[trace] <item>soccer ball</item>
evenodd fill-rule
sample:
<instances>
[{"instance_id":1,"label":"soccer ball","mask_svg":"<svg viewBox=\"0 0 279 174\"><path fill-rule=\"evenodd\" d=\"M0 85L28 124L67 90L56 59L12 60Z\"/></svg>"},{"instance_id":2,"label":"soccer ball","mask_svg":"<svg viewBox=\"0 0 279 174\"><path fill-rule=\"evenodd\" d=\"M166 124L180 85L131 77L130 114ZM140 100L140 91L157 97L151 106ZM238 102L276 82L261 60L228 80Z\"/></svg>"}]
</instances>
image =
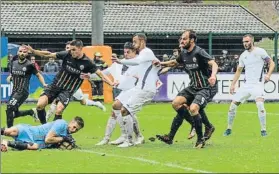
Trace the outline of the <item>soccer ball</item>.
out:
<instances>
[{"instance_id":1,"label":"soccer ball","mask_svg":"<svg viewBox=\"0 0 279 174\"><path fill-rule=\"evenodd\" d=\"M67 142L63 141L65 142L61 142L58 147L59 149L64 150L72 150L74 147L72 143Z\"/></svg>"},{"instance_id":2,"label":"soccer ball","mask_svg":"<svg viewBox=\"0 0 279 174\"><path fill-rule=\"evenodd\" d=\"M1 152L7 152L8 150L7 146L5 144L1 144Z\"/></svg>"}]
</instances>

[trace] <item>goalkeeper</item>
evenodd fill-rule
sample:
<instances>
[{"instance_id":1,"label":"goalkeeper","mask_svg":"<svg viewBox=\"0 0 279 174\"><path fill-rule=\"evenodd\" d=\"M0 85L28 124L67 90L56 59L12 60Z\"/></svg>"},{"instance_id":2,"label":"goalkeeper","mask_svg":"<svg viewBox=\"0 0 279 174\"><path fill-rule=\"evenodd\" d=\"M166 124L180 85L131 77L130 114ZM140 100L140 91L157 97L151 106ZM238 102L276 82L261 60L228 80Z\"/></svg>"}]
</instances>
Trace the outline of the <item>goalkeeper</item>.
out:
<instances>
[{"instance_id":1,"label":"goalkeeper","mask_svg":"<svg viewBox=\"0 0 279 174\"><path fill-rule=\"evenodd\" d=\"M33 126L25 124L19 124L9 128L1 128L1 135L9 136L14 138L14 141L2 140L1 145L1 151L3 152L7 151L9 147L20 150L35 150L53 147L54 145L58 145L64 142L67 142L73 146L71 147L75 147L75 142L71 135L71 134L75 133L84 127L84 120L80 117L76 116L75 118L68 123L65 120L61 119L41 125L37 126ZM60 146L55 146L58 147Z\"/></svg>"}]
</instances>

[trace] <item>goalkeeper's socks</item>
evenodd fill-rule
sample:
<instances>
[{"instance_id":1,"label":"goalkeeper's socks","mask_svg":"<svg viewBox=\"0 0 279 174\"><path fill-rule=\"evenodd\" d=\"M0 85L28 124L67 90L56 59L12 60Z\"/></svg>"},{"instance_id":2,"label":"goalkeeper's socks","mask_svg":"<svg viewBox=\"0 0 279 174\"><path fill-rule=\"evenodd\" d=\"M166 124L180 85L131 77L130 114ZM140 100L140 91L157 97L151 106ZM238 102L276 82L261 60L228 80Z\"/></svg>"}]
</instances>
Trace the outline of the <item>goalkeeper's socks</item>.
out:
<instances>
[{"instance_id":1,"label":"goalkeeper's socks","mask_svg":"<svg viewBox=\"0 0 279 174\"><path fill-rule=\"evenodd\" d=\"M58 119L62 119L62 115L57 115L56 113L55 116L53 120L54 121Z\"/></svg>"}]
</instances>

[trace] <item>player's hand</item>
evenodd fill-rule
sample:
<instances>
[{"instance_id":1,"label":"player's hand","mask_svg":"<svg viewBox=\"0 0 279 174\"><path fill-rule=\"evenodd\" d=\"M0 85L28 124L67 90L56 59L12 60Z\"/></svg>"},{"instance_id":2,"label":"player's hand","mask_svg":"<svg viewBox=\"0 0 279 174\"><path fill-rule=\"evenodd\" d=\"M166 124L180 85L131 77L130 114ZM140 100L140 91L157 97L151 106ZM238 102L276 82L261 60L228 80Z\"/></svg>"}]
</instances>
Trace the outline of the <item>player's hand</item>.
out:
<instances>
[{"instance_id":1,"label":"player's hand","mask_svg":"<svg viewBox=\"0 0 279 174\"><path fill-rule=\"evenodd\" d=\"M190 108L187 104L183 104L184 107L188 110L190 110Z\"/></svg>"},{"instance_id":2,"label":"player's hand","mask_svg":"<svg viewBox=\"0 0 279 174\"><path fill-rule=\"evenodd\" d=\"M211 76L208 80L210 85L213 86L215 85L216 81L216 76Z\"/></svg>"},{"instance_id":3,"label":"player's hand","mask_svg":"<svg viewBox=\"0 0 279 174\"><path fill-rule=\"evenodd\" d=\"M34 51L34 49L29 45L23 45L25 44L21 45L26 49L28 50L26 51L33 53Z\"/></svg>"},{"instance_id":4,"label":"player's hand","mask_svg":"<svg viewBox=\"0 0 279 174\"><path fill-rule=\"evenodd\" d=\"M114 83L110 86L113 86L115 88L119 85L119 81L117 81L113 82Z\"/></svg>"},{"instance_id":5,"label":"player's hand","mask_svg":"<svg viewBox=\"0 0 279 174\"><path fill-rule=\"evenodd\" d=\"M153 60L152 62L152 66L153 65L157 67L160 67L161 65L159 60Z\"/></svg>"},{"instance_id":6,"label":"player's hand","mask_svg":"<svg viewBox=\"0 0 279 174\"><path fill-rule=\"evenodd\" d=\"M269 81L270 81L270 76L268 75L266 75L264 79L265 79L265 83Z\"/></svg>"},{"instance_id":7,"label":"player's hand","mask_svg":"<svg viewBox=\"0 0 279 174\"><path fill-rule=\"evenodd\" d=\"M90 79L90 75L92 74L89 73L81 73L80 76L81 79Z\"/></svg>"},{"instance_id":8,"label":"player's hand","mask_svg":"<svg viewBox=\"0 0 279 174\"><path fill-rule=\"evenodd\" d=\"M121 64L121 63L120 59L116 58L114 59L113 59L116 63Z\"/></svg>"},{"instance_id":9,"label":"player's hand","mask_svg":"<svg viewBox=\"0 0 279 174\"><path fill-rule=\"evenodd\" d=\"M235 90L235 84L232 84L230 87L230 94L234 94Z\"/></svg>"}]
</instances>

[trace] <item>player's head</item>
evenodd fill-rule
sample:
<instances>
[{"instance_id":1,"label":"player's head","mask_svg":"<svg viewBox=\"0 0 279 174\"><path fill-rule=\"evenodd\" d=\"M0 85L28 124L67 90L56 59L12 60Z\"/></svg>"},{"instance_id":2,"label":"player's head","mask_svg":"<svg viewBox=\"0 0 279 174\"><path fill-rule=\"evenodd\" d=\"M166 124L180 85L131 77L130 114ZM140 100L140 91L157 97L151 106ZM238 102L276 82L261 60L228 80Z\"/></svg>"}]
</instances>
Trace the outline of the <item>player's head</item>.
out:
<instances>
[{"instance_id":1,"label":"player's head","mask_svg":"<svg viewBox=\"0 0 279 174\"><path fill-rule=\"evenodd\" d=\"M70 52L73 58L81 58L83 54L82 50L83 46L83 42L80 40L74 40L70 42Z\"/></svg>"},{"instance_id":2,"label":"player's head","mask_svg":"<svg viewBox=\"0 0 279 174\"><path fill-rule=\"evenodd\" d=\"M128 59L135 58L136 56L137 51L136 50L133 46L134 45L130 42L126 42L124 45L124 58Z\"/></svg>"},{"instance_id":3,"label":"player's head","mask_svg":"<svg viewBox=\"0 0 279 174\"><path fill-rule=\"evenodd\" d=\"M65 50L68 51L70 50L70 45L71 41L68 41L65 46Z\"/></svg>"},{"instance_id":4,"label":"player's head","mask_svg":"<svg viewBox=\"0 0 279 174\"><path fill-rule=\"evenodd\" d=\"M189 49L193 44L194 46L197 39L196 32L194 30L188 29L184 31L179 40L179 46L180 48Z\"/></svg>"},{"instance_id":5,"label":"player's head","mask_svg":"<svg viewBox=\"0 0 279 174\"><path fill-rule=\"evenodd\" d=\"M249 50L253 48L254 44L254 39L253 35L249 34L247 34L243 36L243 40L242 40L244 48L246 49L244 50Z\"/></svg>"},{"instance_id":6,"label":"player's head","mask_svg":"<svg viewBox=\"0 0 279 174\"><path fill-rule=\"evenodd\" d=\"M17 55L20 60L25 60L26 59L28 55L28 51L25 47L21 46L20 46L18 50Z\"/></svg>"},{"instance_id":7,"label":"player's head","mask_svg":"<svg viewBox=\"0 0 279 174\"><path fill-rule=\"evenodd\" d=\"M133 46L136 51L140 51L146 47L146 43L147 39L146 35L143 33L137 33L133 35L133 40L132 38L133 42Z\"/></svg>"},{"instance_id":8,"label":"player's head","mask_svg":"<svg viewBox=\"0 0 279 174\"><path fill-rule=\"evenodd\" d=\"M78 116L75 116L77 117L73 117L75 118L69 122L68 127L68 133L73 134L71 133L75 133L84 127L84 122L82 118Z\"/></svg>"}]
</instances>

